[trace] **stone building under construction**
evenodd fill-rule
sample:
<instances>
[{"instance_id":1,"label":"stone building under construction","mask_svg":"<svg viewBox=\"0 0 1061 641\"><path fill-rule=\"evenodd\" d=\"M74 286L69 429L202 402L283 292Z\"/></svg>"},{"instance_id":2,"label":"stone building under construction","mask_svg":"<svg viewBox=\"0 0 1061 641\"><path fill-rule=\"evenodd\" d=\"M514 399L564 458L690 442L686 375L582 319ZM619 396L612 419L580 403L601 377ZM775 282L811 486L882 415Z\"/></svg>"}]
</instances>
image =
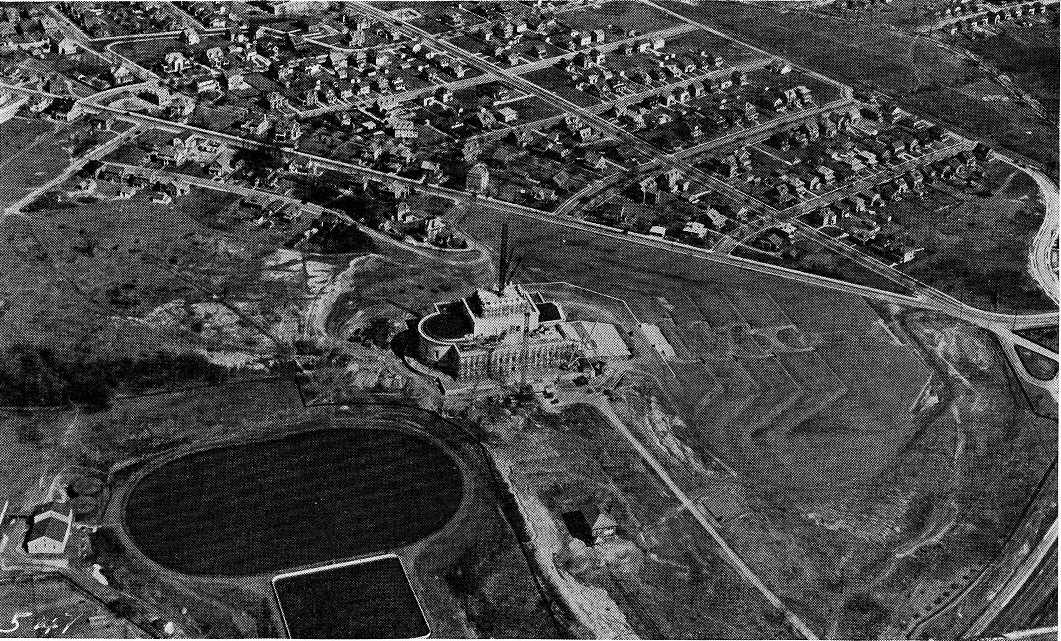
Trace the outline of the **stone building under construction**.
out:
<instances>
[{"instance_id":1,"label":"stone building under construction","mask_svg":"<svg viewBox=\"0 0 1061 641\"><path fill-rule=\"evenodd\" d=\"M521 376L526 370L559 367L571 361L577 353L578 342L565 334L559 327L566 320L561 306L553 301L547 301L540 293L530 294L518 285L505 284L496 291L481 289L461 300L436 304L434 312L421 319L418 325L420 361L459 380L490 378L502 380Z\"/></svg>"}]
</instances>

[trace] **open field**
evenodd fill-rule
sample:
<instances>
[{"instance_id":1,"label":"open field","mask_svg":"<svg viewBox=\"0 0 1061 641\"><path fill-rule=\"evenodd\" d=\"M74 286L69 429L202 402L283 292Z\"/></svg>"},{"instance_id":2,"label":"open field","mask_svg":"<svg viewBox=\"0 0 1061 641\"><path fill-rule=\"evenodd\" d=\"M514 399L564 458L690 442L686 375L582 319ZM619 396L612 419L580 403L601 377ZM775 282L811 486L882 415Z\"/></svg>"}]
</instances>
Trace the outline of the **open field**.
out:
<instances>
[{"instance_id":1,"label":"open field","mask_svg":"<svg viewBox=\"0 0 1061 641\"><path fill-rule=\"evenodd\" d=\"M677 19L653 8L644 6L639 3L624 0L602 2L597 6L567 12L558 17L558 21L576 29L587 30L606 27L610 25L626 30L635 29L644 34L674 26L679 23Z\"/></svg>"},{"instance_id":2,"label":"open field","mask_svg":"<svg viewBox=\"0 0 1061 641\"><path fill-rule=\"evenodd\" d=\"M401 563L397 557L386 557L381 559L318 571L313 573L279 577L273 582L291 638L416 638L426 636L429 630Z\"/></svg>"},{"instance_id":3,"label":"open field","mask_svg":"<svg viewBox=\"0 0 1061 641\"><path fill-rule=\"evenodd\" d=\"M195 287L173 273L188 270L191 282L212 289L248 276L263 249L253 243L261 238L246 237L239 239L224 236L206 226L213 216L237 202L238 198L220 191L196 190L167 204L152 202L146 189L126 200L109 198L102 188L97 194L63 202L55 207L44 206L34 221L36 233L57 269L94 300L132 313L148 311L175 298L194 296Z\"/></svg>"},{"instance_id":4,"label":"open field","mask_svg":"<svg viewBox=\"0 0 1061 641\"><path fill-rule=\"evenodd\" d=\"M527 417L484 416L495 453L523 511L528 515L539 558L547 558L550 573L575 610L581 612L594 637L636 634L642 638L784 638L790 635L770 606L719 557L711 539L668 492L630 446L593 408L577 405L556 414L536 412ZM590 547L577 540L562 516L589 506L613 517L618 525L615 535L600 538Z\"/></svg>"},{"instance_id":5,"label":"open field","mask_svg":"<svg viewBox=\"0 0 1061 641\"><path fill-rule=\"evenodd\" d=\"M258 444L209 450L180 458L149 474L133 488L124 518L135 543L147 556L166 567L188 574L254 574L396 548L409 544L441 528L452 516L460 502L461 480L457 463L437 445L422 437L392 431L352 429L308 432Z\"/></svg>"},{"instance_id":6,"label":"open field","mask_svg":"<svg viewBox=\"0 0 1061 641\"><path fill-rule=\"evenodd\" d=\"M1057 71L1059 64L1059 30L1056 13L1050 13L1045 20L1028 26L1020 26L1010 22L998 26L1001 35L983 38L970 38L965 35L951 36L955 43L970 50L1013 79L1016 85L1040 102L1048 114L1057 114L1059 106L1059 91L1057 79Z\"/></svg>"},{"instance_id":7,"label":"open field","mask_svg":"<svg viewBox=\"0 0 1061 641\"><path fill-rule=\"evenodd\" d=\"M235 202L223 192L193 192L168 205L151 202L144 191L127 200L100 199L98 196L35 203L33 217L13 216L2 222L6 249L1 254L0 298L4 309L0 342L3 370L23 372L15 378L44 382L11 399L5 387L5 405L51 405L86 401L95 407L107 403L108 388L120 392L173 388L166 380L168 367L157 358L176 364L191 351L224 351L230 359L225 367L253 360L275 348L267 328L275 311L280 315L284 302L303 293L279 279L262 279L263 261L286 237L271 241L267 235L236 238L209 226ZM258 302L279 303L280 311ZM147 380L162 373L163 379Z\"/></svg>"},{"instance_id":8,"label":"open field","mask_svg":"<svg viewBox=\"0 0 1061 641\"><path fill-rule=\"evenodd\" d=\"M1022 171L996 160L987 166L984 187L975 191L957 190L946 184L926 190L932 199L909 198L884 207L883 211L892 214L894 221L906 228L913 246L924 249L913 261L903 266L902 271L975 307L1006 312L1042 311L1057 308L1027 272L1028 252L1032 240L1041 225L1044 212L1037 186Z\"/></svg>"},{"instance_id":9,"label":"open field","mask_svg":"<svg viewBox=\"0 0 1061 641\"><path fill-rule=\"evenodd\" d=\"M761 482L773 485L800 478L793 483L837 490L878 473L898 451L910 428L903 415L927 378L928 370L908 348L892 344L878 325L876 315L860 298L764 277L696 259L643 248L559 228L534 228L520 220L513 220L512 235L524 281L563 280L624 299L643 322L660 323L669 340L688 353L673 389L683 407L681 414L695 437L691 442L732 452L729 462L760 470ZM704 321L710 329L741 322L741 316L727 309L727 298L742 310L778 307L809 339L847 388L843 401L830 416L797 437L786 435L793 426L773 426L772 410L785 409L790 394L802 393L781 364L753 353L750 346L738 360L747 374L730 371L733 363L717 362L722 355L696 347L696 326ZM784 461L767 455L744 441L750 431L772 427L786 439L797 439L787 449L800 445ZM739 382L750 376L762 395L738 418L726 419L729 409L750 398ZM710 378L720 378L733 388L706 397L718 405L698 406L702 399L685 393L711 386ZM490 229L490 214L483 212L476 221ZM727 372L703 375L705 367ZM820 314L823 304L833 311ZM814 466L825 463L828 473ZM787 472L777 476L777 465Z\"/></svg>"},{"instance_id":10,"label":"open field","mask_svg":"<svg viewBox=\"0 0 1061 641\"><path fill-rule=\"evenodd\" d=\"M677 445L660 449L678 482L729 520L727 537L763 579L823 633L865 639L931 610L949 584L969 582L998 549L999 535L1014 525L1024 501L1056 451L1056 429L1030 413L1015 380L1007 378L1001 355L983 335L946 319L869 306L859 298L782 281L556 227L544 229L513 218L511 240L522 260L516 278L523 281L564 280L622 298L641 322L657 323L678 354L666 367L644 365L659 384L646 383L642 392L675 417L669 425L673 435L705 461L721 458L737 475L698 472L673 454ZM798 329L776 334L784 343L813 345L814 351L765 355L764 328L790 325ZM497 218L485 210L461 223L488 244ZM948 382L951 365L970 381L971 388ZM957 504L956 526L949 526L951 498ZM1007 478L989 477L999 464L1007 467ZM908 546L918 554L893 557ZM924 393L935 401L917 403Z\"/></svg>"},{"instance_id":11,"label":"open field","mask_svg":"<svg viewBox=\"0 0 1061 641\"><path fill-rule=\"evenodd\" d=\"M568 76L560 69L556 67L547 67L524 74L525 78L546 90L581 107L589 107L602 103L600 98L579 90L570 84Z\"/></svg>"},{"instance_id":12,"label":"open field","mask_svg":"<svg viewBox=\"0 0 1061 641\"><path fill-rule=\"evenodd\" d=\"M31 191L59 174L69 161L69 155L63 148L64 140L60 136L61 126L45 120L16 117L0 125L0 209L19 200Z\"/></svg>"}]
</instances>

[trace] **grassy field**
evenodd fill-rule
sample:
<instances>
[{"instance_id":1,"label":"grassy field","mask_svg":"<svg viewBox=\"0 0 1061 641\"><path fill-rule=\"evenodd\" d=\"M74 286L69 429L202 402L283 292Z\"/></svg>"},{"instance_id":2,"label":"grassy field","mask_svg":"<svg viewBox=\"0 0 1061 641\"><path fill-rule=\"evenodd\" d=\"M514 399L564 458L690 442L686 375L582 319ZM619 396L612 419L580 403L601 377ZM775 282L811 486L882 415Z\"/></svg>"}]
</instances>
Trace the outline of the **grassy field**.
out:
<instances>
[{"instance_id":1,"label":"grassy field","mask_svg":"<svg viewBox=\"0 0 1061 641\"><path fill-rule=\"evenodd\" d=\"M1051 14L1047 21L1024 27L1009 23L1000 25L1001 35L982 39L957 38L957 43L979 55L1013 79L1015 83L1041 103L1048 113L1057 115L1059 105L1059 91L1056 73L1059 65L1059 33L1056 14Z\"/></svg>"},{"instance_id":2,"label":"grassy field","mask_svg":"<svg viewBox=\"0 0 1061 641\"><path fill-rule=\"evenodd\" d=\"M995 553L999 533L1014 525L1020 502L1055 449L1056 431L1032 416L1015 381L1008 380L1002 356L978 334L944 319L924 320L920 315L870 306L857 297L799 285L578 232L513 219L511 239L522 262L515 278L529 282L564 280L622 298L640 320L658 324L679 354L670 374L663 367L650 369L662 383L645 383L643 394L676 416L672 433L707 462L715 455L733 467L738 476L697 473L676 458L663 458L679 483L726 515L748 514L730 525L726 535L765 581L824 634L866 639L886 630L936 598L941 580L948 586ZM734 359L718 329L746 321L753 327L779 324L786 318L798 328L820 361L805 355L754 356L753 336L733 335L741 350ZM489 244L497 216L477 210L462 223ZM944 357L971 382L972 389L949 384ZM910 411L928 382L938 404ZM895 551L918 544L917 563L894 558ZM945 526L942 545L918 543ZM998 464L1013 472L1006 478L985 478ZM958 504L957 526L948 526L950 498ZM1031 463L1018 471L1023 456ZM746 434L755 424L759 436Z\"/></svg>"},{"instance_id":3,"label":"grassy field","mask_svg":"<svg viewBox=\"0 0 1061 641\"><path fill-rule=\"evenodd\" d=\"M16 117L0 125L0 194L0 209L19 200L34 189L60 173L71 159L62 146L65 141L61 135L67 128L46 120Z\"/></svg>"},{"instance_id":4,"label":"grassy field","mask_svg":"<svg viewBox=\"0 0 1061 641\"><path fill-rule=\"evenodd\" d=\"M685 364L673 391L691 434L698 434L703 447L732 453L731 461L757 473L764 484L835 491L861 481L887 467L909 434L910 425L903 415L926 380L929 370L909 349L890 342L878 324L876 314L858 297L801 285L695 259L550 226L533 225L518 219L512 221L512 238L521 259L518 278L529 282L563 280L624 299L642 321L660 323L666 333L676 334L676 349L693 350L690 359L705 364ZM797 389L782 368L766 359L750 357L739 362L747 374L735 371L723 359L725 354L703 353L692 326L699 320L713 328L740 321L741 315L729 310L728 299L752 316L760 308L776 315L775 304L815 345L820 355L848 389L842 401L798 435L789 436L784 460L764 456L754 447L740 447L732 429L738 434L765 418ZM730 392L715 396L709 411L697 406L715 378L729 382ZM726 419L727 413L748 399L747 376L762 383L750 387L763 395L742 411L743 420ZM480 224L479 234L491 234L493 214L483 211L463 224ZM778 428L783 436L794 426ZM488 235L478 235L483 242L492 242ZM827 473L815 466L826 465Z\"/></svg>"},{"instance_id":5,"label":"grassy field","mask_svg":"<svg viewBox=\"0 0 1061 641\"><path fill-rule=\"evenodd\" d=\"M553 67L548 67L523 74L526 79L538 85L547 91L551 92L581 107L588 107L600 104L600 98L581 91L570 85L567 75L560 69Z\"/></svg>"},{"instance_id":6,"label":"grassy field","mask_svg":"<svg viewBox=\"0 0 1061 641\"><path fill-rule=\"evenodd\" d=\"M281 227L270 231L235 219L239 214L250 215L237 208L239 198L224 192L197 188L167 204L152 202L150 192L143 189L127 200L112 200L108 197L84 196L42 208L33 221L34 235L44 251L41 258L93 302L131 313L143 313L176 298L196 300L213 295L222 299L227 292L250 298L267 292L274 297L283 294L274 283L262 283L259 279L263 260L290 238Z\"/></svg>"},{"instance_id":7,"label":"grassy field","mask_svg":"<svg viewBox=\"0 0 1061 641\"><path fill-rule=\"evenodd\" d=\"M985 188L971 194L948 187L943 191L929 188L928 193L937 197L930 200L910 199L887 207L910 234L913 247L924 248L911 263L903 266L903 271L926 283L979 308L1008 312L1041 311L1057 308L1027 272L1028 250L1044 214L1037 186L1026 174L1009 165L996 161L987 167Z\"/></svg>"},{"instance_id":8,"label":"grassy field","mask_svg":"<svg viewBox=\"0 0 1061 641\"><path fill-rule=\"evenodd\" d=\"M0 254L0 404L35 405L86 403L97 408L120 396L217 382L225 378L225 369L275 354L285 340L296 306L306 295L304 279L277 272L265 264L290 236L278 229L268 230L236 220L255 216L237 207L237 199L223 192L195 190L169 204L153 203L145 189L128 200L73 195L58 202L53 196L30 205L31 215L8 217L0 226L6 247ZM13 386L12 380L35 380L34 385ZM76 188L72 181L55 193Z\"/></svg>"},{"instance_id":9,"label":"grassy field","mask_svg":"<svg viewBox=\"0 0 1061 641\"><path fill-rule=\"evenodd\" d=\"M1059 329L1057 325L1045 327L1034 328L1017 332L1020 335L1034 342L1049 348L1056 353L1059 348Z\"/></svg>"},{"instance_id":10,"label":"grassy field","mask_svg":"<svg viewBox=\"0 0 1061 641\"><path fill-rule=\"evenodd\" d=\"M644 6L639 3L620 0L603 2L598 6L572 11L558 16L558 21L579 30L590 30L598 28L605 28L609 25L624 29L635 29L644 34L674 26L679 23L677 19L653 8Z\"/></svg>"},{"instance_id":11,"label":"grassy field","mask_svg":"<svg viewBox=\"0 0 1061 641\"><path fill-rule=\"evenodd\" d=\"M757 592L719 558L711 541L692 518L682 513L675 499L661 486L628 443L591 408L576 405L558 414L532 413L525 422L489 421L492 448L505 465L510 482L524 509L533 515L536 544L553 557L554 564L568 585L565 589L578 595L572 607L593 607L592 619L604 619L643 638L783 638L790 634ZM616 537L588 548L571 544L572 538L560 515L588 504L600 506L620 524Z\"/></svg>"},{"instance_id":12,"label":"grassy field","mask_svg":"<svg viewBox=\"0 0 1061 641\"><path fill-rule=\"evenodd\" d=\"M1053 379L1057 376L1059 367L1057 360L1051 359L1018 345L1014 347L1023 365L1032 376L1040 380L1049 381Z\"/></svg>"},{"instance_id":13,"label":"grassy field","mask_svg":"<svg viewBox=\"0 0 1061 641\"><path fill-rule=\"evenodd\" d=\"M816 347L815 351L838 378L846 392L839 401L795 429L785 448L793 462L789 470L796 485L816 491L835 492L865 482L891 467L914 429L908 410L927 380L931 370L916 353L891 341L879 324L879 317L865 302L852 303L850 298L830 291L820 293L814 297L775 295L778 304ZM829 309L830 313L822 314L821 309Z\"/></svg>"}]
</instances>

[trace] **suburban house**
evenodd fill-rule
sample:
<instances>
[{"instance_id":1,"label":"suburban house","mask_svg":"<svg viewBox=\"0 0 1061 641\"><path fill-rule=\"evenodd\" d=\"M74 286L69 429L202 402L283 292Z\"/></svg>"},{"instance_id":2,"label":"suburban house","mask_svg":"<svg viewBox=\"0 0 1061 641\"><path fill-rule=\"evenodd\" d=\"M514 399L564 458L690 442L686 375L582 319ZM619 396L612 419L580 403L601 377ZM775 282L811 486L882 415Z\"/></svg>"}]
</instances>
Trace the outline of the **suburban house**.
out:
<instances>
[{"instance_id":1,"label":"suburban house","mask_svg":"<svg viewBox=\"0 0 1061 641\"><path fill-rule=\"evenodd\" d=\"M62 554L65 550L71 534L74 520L73 508L66 502L53 501L43 505L39 511L35 514L26 540L27 550L30 554Z\"/></svg>"}]
</instances>

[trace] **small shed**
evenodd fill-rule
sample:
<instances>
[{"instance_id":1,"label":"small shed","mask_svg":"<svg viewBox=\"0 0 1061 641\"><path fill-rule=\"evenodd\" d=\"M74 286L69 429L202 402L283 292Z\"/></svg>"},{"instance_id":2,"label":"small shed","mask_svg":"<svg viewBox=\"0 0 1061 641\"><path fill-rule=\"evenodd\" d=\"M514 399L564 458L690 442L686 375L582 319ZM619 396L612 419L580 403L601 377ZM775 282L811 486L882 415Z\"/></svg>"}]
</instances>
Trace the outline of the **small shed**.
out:
<instances>
[{"instance_id":1,"label":"small shed","mask_svg":"<svg viewBox=\"0 0 1061 641\"><path fill-rule=\"evenodd\" d=\"M580 540L588 546L594 545L602 538L615 535L618 526L617 522L606 512L602 512L596 505L588 504L577 510L564 512L561 516L568 531L573 538Z\"/></svg>"}]
</instances>

